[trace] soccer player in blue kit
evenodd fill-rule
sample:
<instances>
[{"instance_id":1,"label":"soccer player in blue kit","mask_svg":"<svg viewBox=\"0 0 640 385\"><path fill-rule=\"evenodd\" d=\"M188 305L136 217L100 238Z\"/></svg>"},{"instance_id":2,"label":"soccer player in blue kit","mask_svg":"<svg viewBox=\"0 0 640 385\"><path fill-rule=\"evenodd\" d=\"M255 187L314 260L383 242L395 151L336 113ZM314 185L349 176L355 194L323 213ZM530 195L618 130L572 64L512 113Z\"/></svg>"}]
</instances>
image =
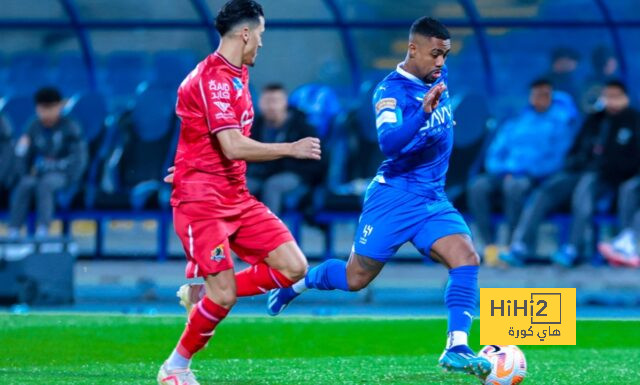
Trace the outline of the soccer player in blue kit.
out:
<instances>
[{"instance_id":1,"label":"soccer player in blue kit","mask_svg":"<svg viewBox=\"0 0 640 385\"><path fill-rule=\"evenodd\" d=\"M386 158L367 190L352 251L348 263L338 259L328 260L310 270L304 279L287 288L273 290L269 293L268 312L276 316L295 298L307 289L357 291L367 286L379 273L385 264L405 242L412 242L420 252L444 264L449 270L449 278L445 293L445 302L448 309L448 333L446 347L438 363L447 370L463 372L483 378L491 371L490 361L476 355L468 346L467 339L478 299L478 272L479 258L472 244L468 227L459 213L448 200L445 194L445 178L453 143L453 118L451 102L447 88L447 69L445 62L451 46L449 31L438 21L426 16L415 21L411 27L406 58L396 69L378 84L373 97L379 145Z\"/></svg>"}]
</instances>

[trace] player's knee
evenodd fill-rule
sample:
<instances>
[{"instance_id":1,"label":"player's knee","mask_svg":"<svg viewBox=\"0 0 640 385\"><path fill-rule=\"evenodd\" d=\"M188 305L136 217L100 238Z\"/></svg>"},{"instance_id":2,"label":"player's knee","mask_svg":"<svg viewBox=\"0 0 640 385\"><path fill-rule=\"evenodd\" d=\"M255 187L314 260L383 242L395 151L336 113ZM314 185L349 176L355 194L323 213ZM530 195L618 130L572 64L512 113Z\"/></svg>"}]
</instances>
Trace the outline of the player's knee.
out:
<instances>
[{"instance_id":1,"label":"player's knee","mask_svg":"<svg viewBox=\"0 0 640 385\"><path fill-rule=\"evenodd\" d=\"M284 270L281 270L281 273L289 279L294 282L304 278L308 270L308 265L306 260L302 258L303 259L298 259L292 260Z\"/></svg>"},{"instance_id":2,"label":"player's knee","mask_svg":"<svg viewBox=\"0 0 640 385\"><path fill-rule=\"evenodd\" d=\"M473 266L478 266L480 262L480 258L478 254L473 250L464 255L462 259L462 265Z\"/></svg>"},{"instance_id":3,"label":"player's knee","mask_svg":"<svg viewBox=\"0 0 640 385\"><path fill-rule=\"evenodd\" d=\"M457 256L453 258L448 260L448 264L450 265L450 268L455 268L463 266L477 266L480 262L480 258L478 254L473 250L469 250L468 252L462 253Z\"/></svg>"},{"instance_id":4,"label":"player's knee","mask_svg":"<svg viewBox=\"0 0 640 385\"><path fill-rule=\"evenodd\" d=\"M366 287L367 287L370 281L368 278L360 275L357 275L353 277L351 276L347 276L347 280L348 286L350 291L357 291L361 290Z\"/></svg>"},{"instance_id":5,"label":"player's knee","mask_svg":"<svg viewBox=\"0 0 640 385\"><path fill-rule=\"evenodd\" d=\"M233 307L237 303L237 298L235 290L219 290L212 294L207 294L212 301L222 307L229 309Z\"/></svg>"}]
</instances>

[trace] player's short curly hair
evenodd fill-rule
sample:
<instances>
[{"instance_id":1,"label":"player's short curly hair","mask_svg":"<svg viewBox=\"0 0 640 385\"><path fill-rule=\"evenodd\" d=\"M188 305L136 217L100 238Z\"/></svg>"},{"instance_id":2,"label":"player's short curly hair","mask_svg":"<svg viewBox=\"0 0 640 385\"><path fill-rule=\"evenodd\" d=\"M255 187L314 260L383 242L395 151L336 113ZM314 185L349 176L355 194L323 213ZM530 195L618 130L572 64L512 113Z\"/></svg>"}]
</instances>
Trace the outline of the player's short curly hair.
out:
<instances>
[{"instance_id":1,"label":"player's short curly hair","mask_svg":"<svg viewBox=\"0 0 640 385\"><path fill-rule=\"evenodd\" d=\"M450 39L450 34L447 28L441 23L437 20L426 16L415 20L410 29L410 35L419 34L426 37L433 37L444 40Z\"/></svg>"},{"instance_id":2,"label":"player's short curly hair","mask_svg":"<svg viewBox=\"0 0 640 385\"><path fill-rule=\"evenodd\" d=\"M215 23L215 27L222 37L229 32L233 27L242 22L247 21L258 23L261 16L264 17L262 6L254 0L231 0L225 3L218 13Z\"/></svg>"}]
</instances>

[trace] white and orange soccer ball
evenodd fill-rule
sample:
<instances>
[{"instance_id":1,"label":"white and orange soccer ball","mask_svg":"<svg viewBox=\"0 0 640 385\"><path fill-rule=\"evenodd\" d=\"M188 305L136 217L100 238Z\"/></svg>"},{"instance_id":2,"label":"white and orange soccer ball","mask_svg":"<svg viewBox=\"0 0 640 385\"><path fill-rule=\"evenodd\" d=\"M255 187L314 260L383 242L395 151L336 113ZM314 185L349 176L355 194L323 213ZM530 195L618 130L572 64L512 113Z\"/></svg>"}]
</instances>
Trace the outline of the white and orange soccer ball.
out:
<instances>
[{"instance_id":1,"label":"white and orange soccer ball","mask_svg":"<svg viewBox=\"0 0 640 385\"><path fill-rule=\"evenodd\" d=\"M486 358L492 363L492 370L485 380L484 385L514 385L522 383L526 375L527 366L525 357L522 351L516 345L487 345L480 351L479 356Z\"/></svg>"}]
</instances>

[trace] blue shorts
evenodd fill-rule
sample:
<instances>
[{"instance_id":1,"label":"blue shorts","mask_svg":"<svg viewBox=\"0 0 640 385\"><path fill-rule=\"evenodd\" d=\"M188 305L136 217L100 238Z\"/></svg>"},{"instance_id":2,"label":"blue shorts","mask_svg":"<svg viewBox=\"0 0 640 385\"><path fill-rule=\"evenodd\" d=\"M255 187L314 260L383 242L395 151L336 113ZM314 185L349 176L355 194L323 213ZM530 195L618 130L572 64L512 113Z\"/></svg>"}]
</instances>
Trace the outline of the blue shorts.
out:
<instances>
[{"instance_id":1,"label":"blue shorts","mask_svg":"<svg viewBox=\"0 0 640 385\"><path fill-rule=\"evenodd\" d=\"M397 251L401 245L410 241L422 255L429 256L432 245L437 240L448 235L459 234L471 234L469 229L461 215L446 198L437 200L419 195L378 183L373 183L368 190L355 238L353 249L355 253L386 263Z\"/></svg>"}]
</instances>

